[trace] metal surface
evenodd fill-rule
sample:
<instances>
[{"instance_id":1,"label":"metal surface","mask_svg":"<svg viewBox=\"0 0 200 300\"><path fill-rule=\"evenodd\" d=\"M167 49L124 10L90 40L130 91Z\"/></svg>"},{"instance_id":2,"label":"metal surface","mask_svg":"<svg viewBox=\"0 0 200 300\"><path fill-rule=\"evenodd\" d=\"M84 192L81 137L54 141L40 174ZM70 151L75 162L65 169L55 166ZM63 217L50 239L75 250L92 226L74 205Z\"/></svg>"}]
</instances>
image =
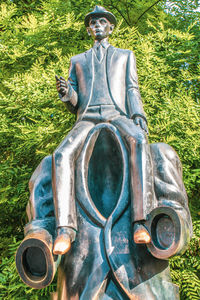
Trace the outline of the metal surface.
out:
<instances>
[{"instance_id":1,"label":"metal surface","mask_svg":"<svg viewBox=\"0 0 200 300\"><path fill-rule=\"evenodd\" d=\"M159 207L153 210L148 217L149 221L146 225L151 233L152 239L151 243L147 245L148 248L152 255L160 259L167 259L175 255L182 254L180 253L184 252L189 242L190 236L188 224L176 210L170 207Z\"/></svg>"},{"instance_id":2,"label":"metal surface","mask_svg":"<svg viewBox=\"0 0 200 300\"><path fill-rule=\"evenodd\" d=\"M20 276L24 282L26 284L33 288L40 289L45 287L51 283L54 277L58 265L60 261L60 257L53 256L52 252L53 242L52 237L47 230L40 230L28 233L25 238L22 242L17 251L16 256L16 266Z\"/></svg>"},{"instance_id":3,"label":"metal surface","mask_svg":"<svg viewBox=\"0 0 200 300\"><path fill-rule=\"evenodd\" d=\"M132 237L130 191L127 195L127 176L126 178L128 152L117 130L110 124L100 124L89 133L85 144L76 163L76 193L77 199L76 203L78 231L71 250L63 258L59 268L58 293L54 298L61 300L78 298L83 299L94 299L94 294L97 298L103 295L112 299L130 299L134 295L141 299L178 299L177 288L171 282L168 268L168 264L166 260L154 258L144 245L137 245L133 243ZM164 144L154 144L150 146L154 176L155 195L157 195L156 206L161 212L167 214L171 207L178 212L179 216L185 221L181 229L182 233L186 227L186 235L180 235L179 245L184 249L191 234L191 221L187 205L187 198L182 186L180 162L177 155L172 148ZM51 175L51 157L46 157L34 173L31 179L31 195L28 207L29 223L26 228L26 232L35 231L38 227L54 228L55 222L53 214L48 220L48 215L53 206L51 183L48 176L44 176L48 167L48 171ZM124 194L119 202L119 198L123 187L122 181L125 185ZM49 183L48 194L42 193ZM106 168L102 163L105 159L109 162ZM116 183L109 184L109 190L107 183L115 179ZM91 147L93 150L92 154L87 149ZM151 219L152 213L150 213L147 219ZM165 168L165 174L161 171ZM167 199L168 194L170 199Z\"/></svg>"},{"instance_id":4,"label":"metal surface","mask_svg":"<svg viewBox=\"0 0 200 300\"><path fill-rule=\"evenodd\" d=\"M74 162L78 157L89 132L96 124L104 122L110 123L118 129L121 135L126 141L130 157L130 165L135 171L131 172L130 185L131 183L132 197L139 205L132 205L133 212L132 217L133 222L147 219L146 215L154 200L154 195L152 183L152 176L150 151L146 135L147 129L146 120L139 91L135 57L131 51L114 48L108 41L108 36L112 33L113 27L112 23L106 17L109 13L103 8L96 6L94 12L95 18L92 13L88 23L88 33L94 38L95 43L93 48L85 52L71 58L69 74L69 78L67 82L62 78L57 80L57 88L60 94L61 100L70 108L76 103L72 111L77 111L77 122L71 131L65 139L55 151L53 155L53 180L54 202L57 223L57 227L66 226L77 230L75 206L74 177ZM103 53L102 59L98 61L97 49L101 46Z\"/></svg>"},{"instance_id":5,"label":"metal surface","mask_svg":"<svg viewBox=\"0 0 200 300\"><path fill-rule=\"evenodd\" d=\"M60 98L72 112L77 113L77 121L72 130L51 156L44 158L32 176L29 185L31 194L27 209L29 221L25 228L25 239L20 246L16 255L17 268L24 282L35 288L39 288L49 284L54 276L56 263L51 244L58 245L63 232L71 242L68 252L62 257L58 274L58 290L51 298L55 300L80 299L85 300L104 299L173 300L178 299L178 287L171 283L167 259L184 251L192 234L191 218L188 208L187 197L182 180L182 170L179 158L171 147L162 143L149 145L147 138L148 128L139 92L135 56L130 50L117 49L109 44L108 39L114 28L115 17L103 8L96 6L94 11L86 16L85 22L88 33L94 40L94 48L71 58L68 80L56 77L58 93ZM136 244L133 240L134 228L143 228L151 234L151 244ZM32 265L34 256L41 259L42 264ZM48 233L48 243L45 237L41 237L41 232Z\"/></svg>"}]
</instances>

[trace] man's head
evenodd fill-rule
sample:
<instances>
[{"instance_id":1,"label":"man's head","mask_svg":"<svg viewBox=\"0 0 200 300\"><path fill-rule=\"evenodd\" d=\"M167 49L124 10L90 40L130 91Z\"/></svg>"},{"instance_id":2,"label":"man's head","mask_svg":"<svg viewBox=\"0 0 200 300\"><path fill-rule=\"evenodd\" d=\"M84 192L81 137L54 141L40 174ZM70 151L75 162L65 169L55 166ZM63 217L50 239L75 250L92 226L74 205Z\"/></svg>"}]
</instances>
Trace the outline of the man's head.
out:
<instances>
[{"instance_id":1,"label":"man's head","mask_svg":"<svg viewBox=\"0 0 200 300\"><path fill-rule=\"evenodd\" d=\"M114 28L114 24L111 24L109 20L108 20L104 17L91 17L89 22L89 26L87 27L87 31L90 36L94 39L97 40L101 40L109 36L112 32Z\"/></svg>"},{"instance_id":2,"label":"man's head","mask_svg":"<svg viewBox=\"0 0 200 300\"><path fill-rule=\"evenodd\" d=\"M96 40L101 40L109 36L112 32L116 24L116 20L115 16L104 8L100 6L95 6L94 10L90 13L86 15L85 20L85 25L87 29L89 35L90 35Z\"/></svg>"}]
</instances>

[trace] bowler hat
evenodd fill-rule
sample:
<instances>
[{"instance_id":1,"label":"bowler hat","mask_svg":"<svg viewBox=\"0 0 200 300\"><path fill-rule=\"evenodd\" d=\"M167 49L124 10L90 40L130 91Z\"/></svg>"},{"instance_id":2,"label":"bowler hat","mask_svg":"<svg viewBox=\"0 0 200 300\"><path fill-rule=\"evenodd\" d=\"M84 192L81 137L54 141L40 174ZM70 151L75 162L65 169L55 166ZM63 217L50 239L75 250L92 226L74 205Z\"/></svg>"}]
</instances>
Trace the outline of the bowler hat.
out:
<instances>
[{"instance_id":1,"label":"bowler hat","mask_svg":"<svg viewBox=\"0 0 200 300\"><path fill-rule=\"evenodd\" d=\"M116 23L116 19L115 17L112 13L108 11L103 7L96 5L93 11L89 13L85 16L85 20L84 22L86 27L90 26L89 25L90 16L91 17L104 17L109 21L111 22L109 23L116 25L117 21Z\"/></svg>"}]
</instances>

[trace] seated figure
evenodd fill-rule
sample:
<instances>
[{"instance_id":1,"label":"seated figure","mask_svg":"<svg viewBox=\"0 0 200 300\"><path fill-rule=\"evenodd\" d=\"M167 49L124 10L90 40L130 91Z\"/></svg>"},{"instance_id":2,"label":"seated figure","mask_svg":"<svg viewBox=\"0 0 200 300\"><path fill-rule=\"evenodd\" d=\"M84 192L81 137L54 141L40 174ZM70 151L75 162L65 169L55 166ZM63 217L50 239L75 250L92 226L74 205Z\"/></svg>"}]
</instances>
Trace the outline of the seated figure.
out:
<instances>
[{"instance_id":1,"label":"seated figure","mask_svg":"<svg viewBox=\"0 0 200 300\"><path fill-rule=\"evenodd\" d=\"M93 12L86 15L85 20L85 25L89 34L94 40L94 46L89 50L71 58L71 62L68 81L61 77L56 77L57 81L57 89L61 99L71 111L77 113L77 121L71 131L65 139L55 151L53 155L53 188L56 218L57 222L58 236L54 245L54 254L63 254L67 252L74 238L77 227L77 223L75 211L74 180L74 162L78 156L89 132L95 125L102 122L106 122L111 124L117 128L124 139L129 149L130 161L130 169L134 170L130 175L130 182L132 197L131 201L134 202L132 216L132 220L134 228L134 241L137 243L150 243L150 236L148 232L142 224L146 218L146 210L147 202L153 202L152 171L150 153L147 137L148 130L146 118L144 113L138 85L136 66L136 61L133 53L129 50L119 49L114 47L109 44L108 39L114 28L116 20L113 14L107 11L103 7L96 6Z\"/></svg>"}]
</instances>

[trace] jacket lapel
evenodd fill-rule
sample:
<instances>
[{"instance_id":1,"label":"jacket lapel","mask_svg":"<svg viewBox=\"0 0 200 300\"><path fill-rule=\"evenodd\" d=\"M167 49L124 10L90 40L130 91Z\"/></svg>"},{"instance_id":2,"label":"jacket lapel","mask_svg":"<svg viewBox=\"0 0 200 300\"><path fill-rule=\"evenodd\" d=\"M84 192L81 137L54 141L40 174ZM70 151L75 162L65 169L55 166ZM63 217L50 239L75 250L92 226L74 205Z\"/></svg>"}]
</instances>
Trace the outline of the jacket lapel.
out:
<instances>
[{"instance_id":1,"label":"jacket lapel","mask_svg":"<svg viewBox=\"0 0 200 300\"><path fill-rule=\"evenodd\" d=\"M112 46L109 46L107 52L107 56L106 67L107 71L108 81L108 83L110 79L112 74L111 75L111 71L112 59L114 54L116 50L117 49Z\"/></svg>"},{"instance_id":2,"label":"jacket lapel","mask_svg":"<svg viewBox=\"0 0 200 300\"><path fill-rule=\"evenodd\" d=\"M89 77L90 76L92 76L93 71L94 73L93 68L93 55L92 50L93 52L92 48L87 51L85 53L86 62L89 74L88 72Z\"/></svg>"},{"instance_id":3,"label":"jacket lapel","mask_svg":"<svg viewBox=\"0 0 200 300\"><path fill-rule=\"evenodd\" d=\"M85 58L84 65L86 65L85 69L84 67L85 73L84 71L85 75L85 80L87 84L87 90L88 96L83 98L85 99L84 100L80 107L80 113L79 111L80 117L78 117L79 122L82 118L91 100L91 98L93 90L94 72L93 52L93 51L92 48L90 49L83 54L85 54ZM85 72L87 72L86 74Z\"/></svg>"},{"instance_id":4,"label":"jacket lapel","mask_svg":"<svg viewBox=\"0 0 200 300\"><path fill-rule=\"evenodd\" d=\"M110 92L110 94L114 103L115 103L116 107L118 107L121 112L121 110L119 106L116 102L115 97L113 95L112 87L111 82L113 79L113 71L117 72L115 66L113 66L113 59L115 55L116 51L116 48L112 46L109 46L107 54L106 68L106 72L108 85Z\"/></svg>"}]
</instances>

